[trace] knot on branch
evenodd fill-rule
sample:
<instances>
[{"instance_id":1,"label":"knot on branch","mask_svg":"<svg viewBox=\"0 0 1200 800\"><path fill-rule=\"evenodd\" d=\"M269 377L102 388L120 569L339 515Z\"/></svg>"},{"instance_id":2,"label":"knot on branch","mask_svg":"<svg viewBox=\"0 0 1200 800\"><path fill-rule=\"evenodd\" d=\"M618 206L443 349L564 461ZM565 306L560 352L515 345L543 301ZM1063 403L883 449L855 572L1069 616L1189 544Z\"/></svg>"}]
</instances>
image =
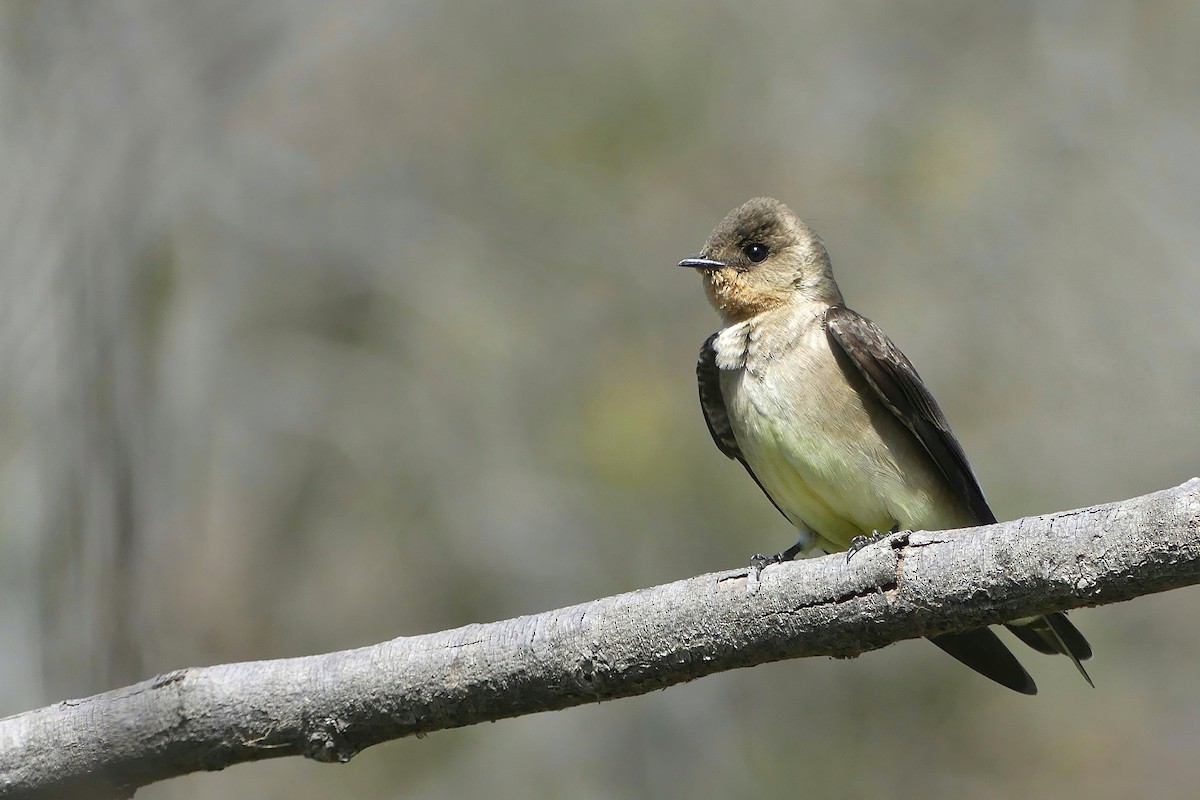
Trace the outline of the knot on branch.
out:
<instances>
[{"instance_id":1,"label":"knot on branch","mask_svg":"<svg viewBox=\"0 0 1200 800\"><path fill-rule=\"evenodd\" d=\"M319 720L309 720L303 730L303 755L316 761L326 763L347 763L359 752L359 748L347 739L344 733L348 726L347 722L337 717L327 717Z\"/></svg>"}]
</instances>

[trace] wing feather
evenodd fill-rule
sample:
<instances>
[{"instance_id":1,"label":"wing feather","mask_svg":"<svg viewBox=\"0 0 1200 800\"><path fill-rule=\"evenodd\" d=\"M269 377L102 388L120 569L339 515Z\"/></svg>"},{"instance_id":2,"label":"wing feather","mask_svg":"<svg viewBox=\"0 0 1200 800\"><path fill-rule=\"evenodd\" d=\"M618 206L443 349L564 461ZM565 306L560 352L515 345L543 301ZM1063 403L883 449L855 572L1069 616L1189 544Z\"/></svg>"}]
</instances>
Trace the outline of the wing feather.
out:
<instances>
[{"instance_id":1,"label":"wing feather","mask_svg":"<svg viewBox=\"0 0 1200 800\"><path fill-rule=\"evenodd\" d=\"M841 305L828 308L825 317L826 330L890 411L913 435L930 456L937 468L982 525L996 521L960 444L952 432L944 415L911 363L874 322Z\"/></svg>"},{"instance_id":2,"label":"wing feather","mask_svg":"<svg viewBox=\"0 0 1200 800\"><path fill-rule=\"evenodd\" d=\"M833 306L826 311L824 327L893 415L911 432L929 455L949 484L965 502L980 524L990 524L996 521L962 449L938 405L907 358L874 322L843 306ZM1061 653L1069 657L1090 685L1091 680L1080 662L1091 657L1091 648L1081 633L1060 613L1007 624L1027 644L1043 653ZM957 640L935 637L934 642L960 660L997 681L1020 691L1020 675L999 659L983 655L988 649L967 653L963 652L964 634ZM970 632L972 645L985 644L978 631ZM990 672L979 665L990 661L995 669Z\"/></svg>"},{"instance_id":3,"label":"wing feather","mask_svg":"<svg viewBox=\"0 0 1200 800\"><path fill-rule=\"evenodd\" d=\"M700 403L708 429L717 447L724 455L739 462L775 507L787 520L787 516L767 491L747 462L735 437L720 386L720 369L717 365L715 343L718 333L714 333L704 342L699 355L696 368L699 392Z\"/></svg>"}]
</instances>

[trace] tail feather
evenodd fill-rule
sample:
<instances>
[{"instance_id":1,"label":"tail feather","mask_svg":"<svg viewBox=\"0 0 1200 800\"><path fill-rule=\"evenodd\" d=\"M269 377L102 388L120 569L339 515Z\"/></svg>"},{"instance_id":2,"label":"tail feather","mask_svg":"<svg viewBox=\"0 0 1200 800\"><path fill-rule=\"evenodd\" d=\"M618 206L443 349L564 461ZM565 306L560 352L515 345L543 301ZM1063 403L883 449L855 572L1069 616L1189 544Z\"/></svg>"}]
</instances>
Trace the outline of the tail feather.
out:
<instances>
[{"instance_id":1,"label":"tail feather","mask_svg":"<svg viewBox=\"0 0 1200 800\"><path fill-rule=\"evenodd\" d=\"M1047 617L1063 643L1074 657L1081 661L1087 660L1092 657L1092 650L1089 643L1082 634L1068 619L1065 613L1053 613Z\"/></svg>"},{"instance_id":2,"label":"tail feather","mask_svg":"<svg viewBox=\"0 0 1200 800\"><path fill-rule=\"evenodd\" d=\"M930 637L930 641L965 665L998 683L1023 694L1033 695L1037 693L1036 684L1017 659L991 630L983 628L976 630L946 634Z\"/></svg>"},{"instance_id":3,"label":"tail feather","mask_svg":"<svg viewBox=\"0 0 1200 800\"><path fill-rule=\"evenodd\" d=\"M1063 613L1055 613L1048 615L1009 622L1005 626L1025 643L1039 652L1052 655L1059 654L1068 656L1085 680L1094 688L1094 684L1081 662L1092 657L1091 647L1085 638Z\"/></svg>"},{"instance_id":4,"label":"tail feather","mask_svg":"<svg viewBox=\"0 0 1200 800\"><path fill-rule=\"evenodd\" d=\"M1040 653L1048 655L1054 655L1059 654L1058 644L1047 624L1041 630L1035 629L1033 624L1018 624L1010 623L1005 626L1023 642L1030 647Z\"/></svg>"}]
</instances>

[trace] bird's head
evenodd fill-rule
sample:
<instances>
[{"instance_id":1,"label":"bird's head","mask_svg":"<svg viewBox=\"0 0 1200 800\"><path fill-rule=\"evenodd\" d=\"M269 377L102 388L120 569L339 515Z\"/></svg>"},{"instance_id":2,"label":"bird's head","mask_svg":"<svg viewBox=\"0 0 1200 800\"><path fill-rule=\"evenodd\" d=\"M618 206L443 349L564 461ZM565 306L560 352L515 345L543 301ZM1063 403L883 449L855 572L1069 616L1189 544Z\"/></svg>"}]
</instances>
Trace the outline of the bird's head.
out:
<instances>
[{"instance_id":1,"label":"bird's head","mask_svg":"<svg viewBox=\"0 0 1200 800\"><path fill-rule=\"evenodd\" d=\"M699 255L679 262L679 266L696 269L702 275L709 300L728 322L737 322L789 303L810 302L832 305L842 301L833 278L827 253L818 236L785 205L771 198L755 198L728 214L708 237Z\"/></svg>"}]
</instances>

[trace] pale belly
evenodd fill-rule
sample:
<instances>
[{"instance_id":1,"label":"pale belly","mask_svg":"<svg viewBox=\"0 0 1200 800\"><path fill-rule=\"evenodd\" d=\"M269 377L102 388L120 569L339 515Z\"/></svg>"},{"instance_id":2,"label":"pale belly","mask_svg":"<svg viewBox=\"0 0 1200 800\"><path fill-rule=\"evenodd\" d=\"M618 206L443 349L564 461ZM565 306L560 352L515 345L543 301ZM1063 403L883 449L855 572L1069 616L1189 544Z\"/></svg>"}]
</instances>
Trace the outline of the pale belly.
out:
<instances>
[{"instance_id":1,"label":"pale belly","mask_svg":"<svg viewBox=\"0 0 1200 800\"><path fill-rule=\"evenodd\" d=\"M804 550L832 552L845 550L853 537L898 528L906 530L937 530L974 524L963 503L953 494L914 437L881 404L865 403L846 381L830 351L821 359L801 359L802 369L793 357L774 361L757 369L722 372L721 385L733 429L746 461L773 500L799 530ZM826 341L822 330L818 340L810 344L821 347Z\"/></svg>"}]
</instances>

